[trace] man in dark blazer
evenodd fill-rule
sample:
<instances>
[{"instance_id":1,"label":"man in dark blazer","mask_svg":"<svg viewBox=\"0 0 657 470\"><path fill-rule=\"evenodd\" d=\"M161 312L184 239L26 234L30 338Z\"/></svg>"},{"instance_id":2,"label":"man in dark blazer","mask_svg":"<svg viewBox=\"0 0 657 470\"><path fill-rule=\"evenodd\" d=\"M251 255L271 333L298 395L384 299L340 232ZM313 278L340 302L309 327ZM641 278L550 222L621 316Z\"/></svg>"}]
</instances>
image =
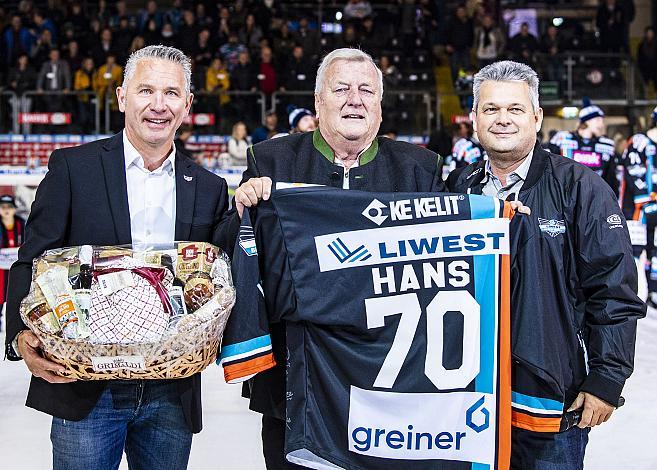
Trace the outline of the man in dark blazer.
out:
<instances>
[{"instance_id":1,"label":"man in dark blazer","mask_svg":"<svg viewBox=\"0 0 657 470\"><path fill-rule=\"evenodd\" d=\"M123 85L117 89L120 110L125 113L125 130L113 137L73 148L54 151L49 162L49 170L38 190L27 225L25 241L11 270L7 311L7 358L22 358L33 375L27 399L28 406L52 415L53 468L58 469L118 468L125 447L130 468L186 469L193 434L201 431L200 373L186 379L149 381L74 381L55 374L63 367L41 356L39 339L21 321L18 307L30 288L32 260L48 249L86 244L103 245L166 243L181 240L217 242L218 223L228 206L227 186L224 180L196 165L173 146L174 135L191 106L193 96L190 92L191 63L181 51L171 47L151 46L135 52L127 63Z\"/></svg>"}]
</instances>

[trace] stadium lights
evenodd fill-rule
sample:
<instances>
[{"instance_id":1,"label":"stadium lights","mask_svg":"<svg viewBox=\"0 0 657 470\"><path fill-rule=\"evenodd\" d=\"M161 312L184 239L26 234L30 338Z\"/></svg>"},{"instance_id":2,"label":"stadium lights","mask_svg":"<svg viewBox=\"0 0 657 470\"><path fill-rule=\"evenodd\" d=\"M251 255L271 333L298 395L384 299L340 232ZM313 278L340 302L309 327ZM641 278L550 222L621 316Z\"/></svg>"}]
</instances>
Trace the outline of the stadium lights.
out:
<instances>
[{"instance_id":1,"label":"stadium lights","mask_svg":"<svg viewBox=\"0 0 657 470\"><path fill-rule=\"evenodd\" d=\"M558 27L562 25L564 21L564 18L560 17L555 17L554 19L553 17L552 24L556 27Z\"/></svg>"},{"instance_id":2,"label":"stadium lights","mask_svg":"<svg viewBox=\"0 0 657 470\"><path fill-rule=\"evenodd\" d=\"M336 11L335 17L337 21L340 21L341 20L343 15L342 16L342 12L338 11L337 13Z\"/></svg>"}]
</instances>

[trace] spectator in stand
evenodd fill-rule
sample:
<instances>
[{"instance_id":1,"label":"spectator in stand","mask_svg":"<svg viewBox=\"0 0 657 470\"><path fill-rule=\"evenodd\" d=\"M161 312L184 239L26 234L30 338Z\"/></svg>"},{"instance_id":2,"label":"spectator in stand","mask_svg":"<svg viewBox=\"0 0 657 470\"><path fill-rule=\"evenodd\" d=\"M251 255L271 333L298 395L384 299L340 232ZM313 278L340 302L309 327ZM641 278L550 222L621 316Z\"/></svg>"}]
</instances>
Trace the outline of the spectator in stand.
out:
<instances>
[{"instance_id":1,"label":"spectator in stand","mask_svg":"<svg viewBox=\"0 0 657 470\"><path fill-rule=\"evenodd\" d=\"M313 76L316 70L315 64L304 55L303 46L297 45L292 49L292 54L288 61L286 66L283 70L283 77L281 89L283 91L287 90L296 91L308 91L313 90L314 85L313 80ZM304 106L311 106L307 102L313 101L313 96L301 97Z\"/></svg>"},{"instance_id":2,"label":"spectator in stand","mask_svg":"<svg viewBox=\"0 0 657 470\"><path fill-rule=\"evenodd\" d=\"M43 12L39 9L35 9L32 16L33 28L38 36L45 30L49 30L50 31L53 42L57 42L57 30L54 23L51 19L45 17Z\"/></svg>"},{"instance_id":3,"label":"spectator in stand","mask_svg":"<svg viewBox=\"0 0 657 470\"><path fill-rule=\"evenodd\" d=\"M74 40L68 42L64 49L65 53L64 55L65 59L69 64L70 69L73 74L81 68L82 64L83 58L80 53L79 46L78 42Z\"/></svg>"},{"instance_id":4,"label":"spectator in stand","mask_svg":"<svg viewBox=\"0 0 657 470\"><path fill-rule=\"evenodd\" d=\"M155 19L149 20L145 29L141 33L144 38L146 45L157 45L159 42L161 37L160 30Z\"/></svg>"},{"instance_id":5,"label":"spectator in stand","mask_svg":"<svg viewBox=\"0 0 657 470\"><path fill-rule=\"evenodd\" d=\"M246 18L249 13L245 7L244 0L234 0L230 13L230 29L234 31L239 30L246 22Z\"/></svg>"},{"instance_id":6,"label":"spectator in stand","mask_svg":"<svg viewBox=\"0 0 657 470\"><path fill-rule=\"evenodd\" d=\"M308 56L314 60L318 59L320 44L320 37L319 32L315 29L310 28L308 17L301 17L299 20L299 27L296 36L297 43L301 45Z\"/></svg>"},{"instance_id":7,"label":"spectator in stand","mask_svg":"<svg viewBox=\"0 0 657 470\"><path fill-rule=\"evenodd\" d=\"M222 62L220 58L217 57L212 60L210 67L209 66L206 73L205 90L211 92L218 93L218 99L211 98L209 101L211 110L215 113L217 123L222 123L221 119L225 107L231 100L227 92L230 88L230 77L229 73Z\"/></svg>"},{"instance_id":8,"label":"spectator in stand","mask_svg":"<svg viewBox=\"0 0 657 470\"><path fill-rule=\"evenodd\" d=\"M372 15L372 7L369 1L363 0L349 0L345 6L343 10L344 20L362 20L366 17Z\"/></svg>"},{"instance_id":9,"label":"spectator in stand","mask_svg":"<svg viewBox=\"0 0 657 470\"><path fill-rule=\"evenodd\" d=\"M93 48L92 47L91 55L94 60L94 63L99 64L106 62L106 57L111 54L116 56L116 51L113 44L113 36L112 31L108 28L103 28L97 41Z\"/></svg>"},{"instance_id":10,"label":"spectator in stand","mask_svg":"<svg viewBox=\"0 0 657 470\"><path fill-rule=\"evenodd\" d=\"M237 63L240 52L248 51L247 47L243 44L239 42L239 36L235 31L229 33L228 38L228 42L222 45L219 50L229 72L231 72Z\"/></svg>"},{"instance_id":11,"label":"spectator in stand","mask_svg":"<svg viewBox=\"0 0 657 470\"><path fill-rule=\"evenodd\" d=\"M141 48L145 47L145 41L143 37L139 35L136 35L132 40L130 47L128 51L128 56L130 55L137 50L141 49Z\"/></svg>"},{"instance_id":12,"label":"spectator in stand","mask_svg":"<svg viewBox=\"0 0 657 470\"><path fill-rule=\"evenodd\" d=\"M95 17L99 21L101 25L106 25L111 18L111 12L107 4L107 0L99 0L98 3L97 10L94 15Z\"/></svg>"},{"instance_id":13,"label":"spectator in stand","mask_svg":"<svg viewBox=\"0 0 657 470\"><path fill-rule=\"evenodd\" d=\"M379 56L387 41L385 34L382 34L381 30L376 28L372 17L366 17L363 21L360 43L362 50L368 53L372 56Z\"/></svg>"},{"instance_id":14,"label":"spectator in stand","mask_svg":"<svg viewBox=\"0 0 657 470\"><path fill-rule=\"evenodd\" d=\"M506 44L506 38L501 29L496 25L492 15L488 14L482 17L481 26L475 27L474 38L474 46L479 68L481 68L494 62L502 55Z\"/></svg>"},{"instance_id":15,"label":"spectator in stand","mask_svg":"<svg viewBox=\"0 0 657 470\"><path fill-rule=\"evenodd\" d=\"M172 24L167 22L162 27L160 44L171 47L176 46L177 42L177 38L175 34L174 29Z\"/></svg>"},{"instance_id":16,"label":"spectator in stand","mask_svg":"<svg viewBox=\"0 0 657 470\"><path fill-rule=\"evenodd\" d=\"M627 17L628 12L623 5L615 0L602 0L598 8L596 18L596 26L599 33L600 43L600 47L603 52L620 52L626 50L626 32L629 25L629 21Z\"/></svg>"},{"instance_id":17,"label":"spectator in stand","mask_svg":"<svg viewBox=\"0 0 657 470\"><path fill-rule=\"evenodd\" d=\"M257 91L257 74L252 66L248 52L244 51L238 55L238 63L231 73L231 89L238 91L253 92ZM233 100L232 105L235 115L251 123L256 123L260 120L254 116L257 111L255 96L238 96L237 99Z\"/></svg>"},{"instance_id":18,"label":"spectator in stand","mask_svg":"<svg viewBox=\"0 0 657 470\"><path fill-rule=\"evenodd\" d=\"M276 112L271 110L266 113L264 124L259 127L255 129L251 137L251 141L253 145L268 139L270 135L275 134L280 132L284 132L284 130L278 126L278 118Z\"/></svg>"},{"instance_id":19,"label":"spectator in stand","mask_svg":"<svg viewBox=\"0 0 657 470\"><path fill-rule=\"evenodd\" d=\"M139 28L142 33L149 28L150 21L154 21L156 29L159 31L163 24L163 14L161 10L157 6L157 2L154 0L149 0L146 5L146 9L141 11L139 15Z\"/></svg>"},{"instance_id":20,"label":"spectator in stand","mask_svg":"<svg viewBox=\"0 0 657 470\"><path fill-rule=\"evenodd\" d=\"M231 74L231 84L233 90L244 91L251 91L253 92L257 90L257 76L250 61L249 52L241 51L238 57L238 62Z\"/></svg>"},{"instance_id":21,"label":"spectator in stand","mask_svg":"<svg viewBox=\"0 0 657 470\"><path fill-rule=\"evenodd\" d=\"M68 63L60 58L60 53L59 49L54 48L49 51L49 60L42 64L37 81L37 90L42 91L63 91L68 92L71 88L71 80L70 69ZM57 110L61 111L61 102L58 106L48 106L53 110ZM47 102L59 101L56 97L48 98Z\"/></svg>"},{"instance_id":22,"label":"spectator in stand","mask_svg":"<svg viewBox=\"0 0 657 470\"><path fill-rule=\"evenodd\" d=\"M293 105L287 106L288 117L290 128L290 134L314 131L317 127L317 120L315 114L311 111L309 109L296 107Z\"/></svg>"},{"instance_id":23,"label":"spectator in stand","mask_svg":"<svg viewBox=\"0 0 657 470\"><path fill-rule=\"evenodd\" d=\"M72 27L74 33L74 37L81 37L88 28L89 26L89 19L84 12L80 3L78 2L74 2L70 4L69 11L66 20ZM117 9L118 7L118 3L125 3L121 1L122 2L117 2Z\"/></svg>"},{"instance_id":24,"label":"spectator in stand","mask_svg":"<svg viewBox=\"0 0 657 470\"><path fill-rule=\"evenodd\" d=\"M289 28L287 21L283 21L278 31L274 31L273 50L275 50L278 57L288 57L292 50L295 44L295 39Z\"/></svg>"},{"instance_id":25,"label":"spectator in stand","mask_svg":"<svg viewBox=\"0 0 657 470\"><path fill-rule=\"evenodd\" d=\"M36 88L37 76L35 69L30 65L29 56L25 53L21 53L16 62L16 66L11 68L8 73L6 85L9 90L15 92L20 98L25 91L32 91ZM13 113L20 113L20 103L10 99L9 103L13 110ZM31 108L32 98L28 96L22 97L26 104L28 113Z\"/></svg>"},{"instance_id":26,"label":"spectator in stand","mask_svg":"<svg viewBox=\"0 0 657 470\"><path fill-rule=\"evenodd\" d=\"M251 54L254 54L259 48L259 42L263 36L262 30L255 21L255 16L252 14L247 14L244 25L243 24L239 31L239 41L246 46Z\"/></svg>"},{"instance_id":27,"label":"spectator in stand","mask_svg":"<svg viewBox=\"0 0 657 470\"><path fill-rule=\"evenodd\" d=\"M416 40L418 37L418 32L417 15L418 11L414 0L404 0L401 4L400 11L399 30L394 32L396 36L400 36L403 52L407 56L412 56L413 53L416 47Z\"/></svg>"},{"instance_id":28,"label":"spectator in stand","mask_svg":"<svg viewBox=\"0 0 657 470\"><path fill-rule=\"evenodd\" d=\"M118 26L113 34L113 41L114 51L117 57L117 63L126 63L128 56L127 52L129 49L135 34L135 28L131 25L127 15L120 18Z\"/></svg>"},{"instance_id":29,"label":"spectator in stand","mask_svg":"<svg viewBox=\"0 0 657 470\"><path fill-rule=\"evenodd\" d=\"M212 18L206 14L205 4L200 2L196 4L196 8L195 15L197 20L197 24L201 27L206 27L210 29L214 27Z\"/></svg>"},{"instance_id":30,"label":"spectator in stand","mask_svg":"<svg viewBox=\"0 0 657 470\"><path fill-rule=\"evenodd\" d=\"M230 166L246 166L247 162L247 151L250 144L247 139L247 128L244 122L239 121L233 125L231 137L228 142L228 153L230 157Z\"/></svg>"},{"instance_id":31,"label":"spectator in stand","mask_svg":"<svg viewBox=\"0 0 657 470\"><path fill-rule=\"evenodd\" d=\"M218 43L222 44L228 41L231 33L230 20L230 10L226 7L222 7L219 12L219 19L216 30L216 34Z\"/></svg>"},{"instance_id":32,"label":"spectator in stand","mask_svg":"<svg viewBox=\"0 0 657 470\"><path fill-rule=\"evenodd\" d=\"M77 117L75 121L81 129L82 133L90 133L94 128L94 112L90 94L77 94ZM79 91L90 92L94 91L94 81L95 77L94 64L92 57L86 57L83 61L81 67L75 72L74 79L74 90Z\"/></svg>"},{"instance_id":33,"label":"spectator in stand","mask_svg":"<svg viewBox=\"0 0 657 470\"><path fill-rule=\"evenodd\" d=\"M25 221L16 215L16 206L14 197L5 193L0 198L0 248L17 248L22 244ZM2 313L3 307L6 298L9 272L8 270L0 270L0 320Z\"/></svg>"},{"instance_id":34,"label":"spectator in stand","mask_svg":"<svg viewBox=\"0 0 657 470\"><path fill-rule=\"evenodd\" d=\"M638 47L637 54L637 64L642 77L646 85L648 85L652 82L654 88L657 92L657 37L656 39L654 28L650 26L645 28L644 36Z\"/></svg>"},{"instance_id":35,"label":"spectator in stand","mask_svg":"<svg viewBox=\"0 0 657 470\"><path fill-rule=\"evenodd\" d=\"M182 23L183 19L183 4L182 0L173 0L173 3L171 7L165 14L164 23L168 23L171 24L173 30L177 35L178 30Z\"/></svg>"},{"instance_id":36,"label":"spectator in stand","mask_svg":"<svg viewBox=\"0 0 657 470\"><path fill-rule=\"evenodd\" d=\"M116 129L120 127L118 122L120 117L118 102L115 90L117 86L121 85L123 77L123 67L117 64L115 54L111 53L106 56L106 60L96 71L94 82L94 89L98 96L99 107L102 112L105 108L106 98L110 98L110 123L109 123L111 129Z\"/></svg>"},{"instance_id":37,"label":"spectator in stand","mask_svg":"<svg viewBox=\"0 0 657 470\"><path fill-rule=\"evenodd\" d=\"M33 62L37 64L41 64L47 60L51 49L55 48L56 46L52 39L52 34L49 29L44 29L39 36L36 41L33 45L30 52L30 56Z\"/></svg>"},{"instance_id":38,"label":"spectator in stand","mask_svg":"<svg viewBox=\"0 0 657 470\"><path fill-rule=\"evenodd\" d=\"M126 4L125 0L118 0L115 5L115 14L111 17L109 21L108 26L114 29L120 27L120 23L123 18L127 19L129 27L133 32L137 30L138 24L136 16L129 13Z\"/></svg>"},{"instance_id":39,"label":"spectator in stand","mask_svg":"<svg viewBox=\"0 0 657 470\"><path fill-rule=\"evenodd\" d=\"M397 108L398 102L398 95L390 92L390 90L394 90L398 88L401 76L396 66L392 63L387 55L382 55L379 59L379 67L382 73L384 89L387 92L383 94L381 105L386 122L386 125L390 128L396 128L399 116L399 112Z\"/></svg>"},{"instance_id":40,"label":"spectator in stand","mask_svg":"<svg viewBox=\"0 0 657 470\"><path fill-rule=\"evenodd\" d=\"M508 47L514 58L516 60L531 66L534 61L534 53L538 50L539 46L537 38L530 32L528 23L522 22L520 31L509 41Z\"/></svg>"},{"instance_id":41,"label":"spectator in stand","mask_svg":"<svg viewBox=\"0 0 657 470\"><path fill-rule=\"evenodd\" d=\"M273 61L273 57L272 48L266 47L261 50L260 62L258 68L259 90L266 95L270 95L277 90L277 73Z\"/></svg>"},{"instance_id":42,"label":"spectator in stand","mask_svg":"<svg viewBox=\"0 0 657 470\"><path fill-rule=\"evenodd\" d=\"M547 55L547 79L553 81L560 81L563 74L564 67L562 61L557 55L562 52L563 44L560 36L557 27L553 25L549 25L544 36L542 37L540 48L541 52Z\"/></svg>"},{"instance_id":43,"label":"spectator in stand","mask_svg":"<svg viewBox=\"0 0 657 470\"><path fill-rule=\"evenodd\" d=\"M337 41L336 40L338 48L359 48L359 38L357 33L356 28L353 24L347 24L344 29L342 34Z\"/></svg>"},{"instance_id":44,"label":"spectator in stand","mask_svg":"<svg viewBox=\"0 0 657 470\"><path fill-rule=\"evenodd\" d=\"M446 45L446 51L450 57L450 65L452 77L452 81L457 81L459 70L471 68L470 51L473 44L473 39L474 33L472 20L467 15L466 10L464 5L460 5L456 9L452 17L447 26L446 35L447 40Z\"/></svg>"},{"instance_id":45,"label":"spectator in stand","mask_svg":"<svg viewBox=\"0 0 657 470\"><path fill-rule=\"evenodd\" d=\"M194 61L197 67L208 67L213 57L213 48L210 42L210 31L206 28L202 28L198 34L193 54Z\"/></svg>"},{"instance_id":46,"label":"spectator in stand","mask_svg":"<svg viewBox=\"0 0 657 470\"><path fill-rule=\"evenodd\" d=\"M18 56L23 53L30 54L33 45L36 40L35 36L24 26L20 15L13 15L11 19L11 25L4 31L2 45L3 43L3 57L8 65L9 64L15 63Z\"/></svg>"},{"instance_id":47,"label":"spectator in stand","mask_svg":"<svg viewBox=\"0 0 657 470\"><path fill-rule=\"evenodd\" d=\"M195 45L200 29L196 23L195 13L190 8L183 11L183 20L181 25L178 30L178 44L180 49L190 56L194 50Z\"/></svg>"}]
</instances>

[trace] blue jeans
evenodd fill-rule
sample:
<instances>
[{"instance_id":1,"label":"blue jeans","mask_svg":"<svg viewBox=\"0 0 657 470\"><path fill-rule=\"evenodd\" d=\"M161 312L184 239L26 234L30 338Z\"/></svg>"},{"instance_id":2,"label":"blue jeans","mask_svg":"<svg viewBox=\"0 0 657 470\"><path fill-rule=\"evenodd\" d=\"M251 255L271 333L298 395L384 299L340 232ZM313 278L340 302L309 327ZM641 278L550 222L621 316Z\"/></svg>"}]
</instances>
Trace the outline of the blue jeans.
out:
<instances>
[{"instance_id":1,"label":"blue jeans","mask_svg":"<svg viewBox=\"0 0 657 470\"><path fill-rule=\"evenodd\" d=\"M53 448L53 470L102 470L119 468L124 448L130 470L169 469L173 470L186 469L191 448L192 434L187 427L175 381L147 381L110 382L90 414L79 422L53 417L50 437Z\"/></svg>"},{"instance_id":2,"label":"blue jeans","mask_svg":"<svg viewBox=\"0 0 657 470\"><path fill-rule=\"evenodd\" d=\"M513 427L512 432L511 459L511 469L516 470L582 470L585 451L588 440L589 428L583 429L575 427L561 433L539 433Z\"/></svg>"}]
</instances>

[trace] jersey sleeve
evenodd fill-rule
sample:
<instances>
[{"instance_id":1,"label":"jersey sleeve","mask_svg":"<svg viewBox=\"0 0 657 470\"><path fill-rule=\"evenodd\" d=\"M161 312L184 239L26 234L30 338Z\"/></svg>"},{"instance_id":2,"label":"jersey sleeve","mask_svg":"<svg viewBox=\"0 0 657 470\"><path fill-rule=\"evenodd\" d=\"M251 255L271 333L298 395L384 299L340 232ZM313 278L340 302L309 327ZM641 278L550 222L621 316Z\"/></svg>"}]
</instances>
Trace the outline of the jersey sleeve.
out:
<instances>
[{"instance_id":1,"label":"jersey sleeve","mask_svg":"<svg viewBox=\"0 0 657 470\"><path fill-rule=\"evenodd\" d=\"M272 351L272 346L260 275L258 255L254 230L252 226L249 211L245 209L233 254L232 265L233 278L236 291L236 301L225 329L221 350L217 363L223 367L226 383L236 383L244 381L263 371L276 365Z\"/></svg>"}]
</instances>

